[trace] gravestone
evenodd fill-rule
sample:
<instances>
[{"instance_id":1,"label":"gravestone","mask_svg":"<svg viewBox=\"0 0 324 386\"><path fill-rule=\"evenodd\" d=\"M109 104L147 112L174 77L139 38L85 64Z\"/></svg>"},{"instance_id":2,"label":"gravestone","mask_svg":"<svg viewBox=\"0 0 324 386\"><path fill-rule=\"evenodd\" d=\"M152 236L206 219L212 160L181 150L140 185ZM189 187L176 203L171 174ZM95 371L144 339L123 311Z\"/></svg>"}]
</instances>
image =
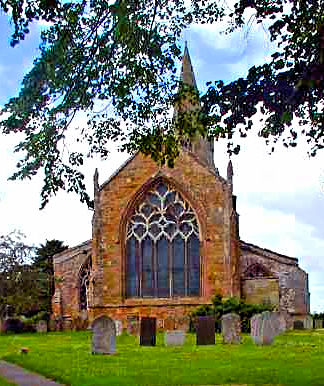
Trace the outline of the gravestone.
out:
<instances>
[{"instance_id":1,"label":"gravestone","mask_svg":"<svg viewBox=\"0 0 324 386\"><path fill-rule=\"evenodd\" d=\"M52 332L56 331L56 321L52 319L50 319L48 323L48 329L51 333Z\"/></svg>"},{"instance_id":2,"label":"gravestone","mask_svg":"<svg viewBox=\"0 0 324 386\"><path fill-rule=\"evenodd\" d=\"M221 321L222 325L221 326L222 335L223 339L223 343L228 344L240 344L241 342L241 323L240 316L234 313L230 313L222 316Z\"/></svg>"},{"instance_id":3,"label":"gravestone","mask_svg":"<svg viewBox=\"0 0 324 386\"><path fill-rule=\"evenodd\" d=\"M304 320L304 328L307 329L312 329L313 327L313 318L309 315L308 314Z\"/></svg>"},{"instance_id":4,"label":"gravestone","mask_svg":"<svg viewBox=\"0 0 324 386\"><path fill-rule=\"evenodd\" d=\"M116 320L115 322L116 332L116 336L118 336L122 335L123 328L122 323L120 320Z\"/></svg>"},{"instance_id":5,"label":"gravestone","mask_svg":"<svg viewBox=\"0 0 324 386\"><path fill-rule=\"evenodd\" d=\"M47 322L48 321L42 320L41 320L37 323L36 327L36 331L39 333L46 333L48 331Z\"/></svg>"},{"instance_id":6,"label":"gravestone","mask_svg":"<svg viewBox=\"0 0 324 386\"><path fill-rule=\"evenodd\" d=\"M185 332L189 330L190 321L190 317L188 315L184 315L184 316L178 318L177 323L177 330L181 330Z\"/></svg>"},{"instance_id":7,"label":"gravestone","mask_svg":"<svg viewBox=\"0 0 324 386\"><path fill-rule=\"evenodd\" d=\"M176 329L175 322L175 318L171 316L167 317L164 321L164 329L168 331L174 330Z\"/></svg>"},{"instance_id":8,"label":"gravestone","mask_svg":"<svg viewBox=\"0 0 324 386\"><path fill-rule=\"evenodd\" d=\"M196 344L199 345L214 345L215 343L215 318L212 316L199 316L197 325L196 330Z\"/></svg>"},{"instance_id":9,"label":"gravestone","mask_svg":"<svg viewBox=\"0 0 324 386\"><path fill-rule=\"evenodd\" d=\"M279 312L271 312L270 315L272 327L274 329L274 333L275 335L279 335L284 332L286 331L287 327L285 316Z\"/></svg>"},{"instance_id":10,"label":"gravestone","mask_svg":"<svg viewBox=\"0 0 324 386\"><path fill-rule=\"evenodd\" d=\"M314 328L317 329L322 329L323 327L323 320L319 319L315 319L314 322Z\"/></svg>"},{"instance_id":11,"label":"gravestone","mask_svg":"<svg viewBox=\"0 0 324 386\"><path fill-rule=\"evenodd\" d=\"M92 354L114 354L116 351L116 329L114 321L110 318L106 316L101 316L93 321L92 326Z\"/></svg>"},{"instance_id":12,"label":"gravestone","mask_svg":"<svg viewBox=\"0 0 324 386\"><path fill-rule=\"evenodd\" d=\"M140 345L145 346L155 346L156 344L156 318L152 317L142 317L141 319L140 334Z\"/></svg>"},{"instance_id":13,"label":"gravestone","mask_svg":"<svg viewBox=\"0 0 324 386\"><path fill-rule=\"evenodd\" d=\"M131 315L127 317L127 330L128 334L133 335L139 335L139 317L137 316Z\"/></svg>"},{"instance_id":14,"label":"gravestone","mask_svg":"<svg viewBox=\"0 0 324 386\"><path fill-rule=\"evenodd\" d=\"M255 315L250 319L251 329L251 337L255 344L262 345L269 345L273 343L274 337L278 335L278 330L277 323L273 316L271 312L266 311L262 313Z\"/></svg>"},{"instance_id":15,"label":"gravestone","mask_svg":"<svg viewBox=\"0 0 324 386\"><path fill-rule=\"evenodd\" d=\"M62 329L65 330L72 330L72 321L71 319L63 318L62 325Z\"/></svg>"},{"instance_id":16,"label":"gravestone","mask_svg":"<svg viewBox=\"0 0 324 386\"><path fill-rule=\"evenodd\" d=\"M173 331L169 331L165 332L164 338L164 342L166 346L180 346L184 345L185 339L185 331L179 330L175 330Z\"/></svg>"},{"instance_id":17,"label":"gravestone","mask_svg":"<svg viewBox=\"0 0 324 386\"><path fill-rule=\"evenodd\" d=\"M273 313L276 314L278 319L278 329L279 334L283 333L288 329L287 325L287 321L285 315L279 312L278 312Z\"/></svg>"},{"instance_id":18,"label":"gravestone","mask_svg":"<svg viewBox=\"0 0 324 386\"><path fill-rule=\"evenodd\" d=\"M297 330L303 330L304 328L304 322L301 320L295 320L293 323L293 328Z\"/></svg>"}]
</instances>

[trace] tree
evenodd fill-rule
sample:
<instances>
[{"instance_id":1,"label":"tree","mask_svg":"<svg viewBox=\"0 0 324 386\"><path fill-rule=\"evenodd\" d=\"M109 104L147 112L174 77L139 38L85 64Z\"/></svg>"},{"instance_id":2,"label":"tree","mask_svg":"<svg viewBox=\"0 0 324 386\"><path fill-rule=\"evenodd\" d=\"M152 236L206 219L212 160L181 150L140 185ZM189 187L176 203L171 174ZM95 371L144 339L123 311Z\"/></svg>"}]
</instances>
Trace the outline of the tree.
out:
<instances>
[{"instance_id":1,"label":"tree","mask_svg":"<svg viewBox=\"0 0 324 386\"><path fill-rule=\"evenodd\" d=\"M55 290L54 274L53 257L54 255L63 251L69 247L65 246L63 241L53 239L51 240L46 240L46 244L41 244L40 247L36 248L36 253L33 260L34 260L33 266L42 274L46 276L47 279L45 284L46 288L45 293L44 300L43 300L46 305L46 310L50 315L51 311L51 299L54 294Z\"/></svg>"},{"instance_id":2,"label":"tree","mask_svg":"<svg viewBox=\"0 0 324 386\"><path fill-rule=\"evenodd\" d=\"M46 243L37 248L27 245L24 241L25 237L20 231L16 231L4 236L0 236L0 318L6 316L8 310L12 313L19 315L32 316L42 311L49 315L51 311L51 299L54 293L54 280L53 257L56 253L59 253L68 248L62 241L56 240L46 240Z\"/></svg>"},{"instance_id":3,"label":"tree","mask_svg":"<svg viewBox=\"0 0 324 386\"><path fill-rule=\"evenodd\" d=\"M119 140L121 150L138 151L172 167L182 141L192 141L198 135L229 138L229 153L240 151L238 146L232 146L233 133L238 132L244 137L252 125L252 118L260 108L265 118L259 134L269 142L275 142L281 137L286 146L296 146L299 135L307 136L312 156L324 146L323 109L324 17L322 0L240 0L229 13L226 2L207 0L195 0L189 8L183 0L172 1L164 0L118 0L109 2L101 0L70 2L52 0L0 1L5 12L11 11L15 27L12 44L16 44L28 31L28 23L35 19L43 18L53 22L52 27L42 33L41 54L30 73L25 77L19 97L10 99L3 110L7 117L0 123L4 133L23 132L26 138L15 149L26 155L18 164L13 179L31 177L41 170L45 172L42 200L42 208L59 188L78 193L81 200L92 206L83 181L84 177L80 169L86 156L97 154L104 158L108 157L107 142ZM189 93L185 86L179 87L176 71L177 62L180 57L179 41L182 30L194 23L216 23L230 15L229 33L245 24L245 12L252 9L255 23L268 22L271 38L279 47L270 62L258 67L252 67L245 79L241 78L228 84L218 81L210 84L207 93L201 97L202 106L200 111L181 111L175 120L169 117L169 110ZM80 110L87 112L87 122L78 132L78 139L86 141L88 151L72 150L64 159L64 142L71 133L67 130ZM294 118L299 119L297 128L292 124Z\"/></svg>"},{"instance_id":4,"label":"tree","mask_svg":"<svg viewBox=\"0 0 324 386\"><path fill-rule=\"evenodd\" d=\"M39 299L42 295L38 285L41 279L38 273L30 264L35 248L24 243L25 236L20 232L15 231L5 236L0 236L0 317L4 317L8 313L8 309L17 314L23 314L31 312L37 312L39 309Z\"/></svg>"}]
</instances>

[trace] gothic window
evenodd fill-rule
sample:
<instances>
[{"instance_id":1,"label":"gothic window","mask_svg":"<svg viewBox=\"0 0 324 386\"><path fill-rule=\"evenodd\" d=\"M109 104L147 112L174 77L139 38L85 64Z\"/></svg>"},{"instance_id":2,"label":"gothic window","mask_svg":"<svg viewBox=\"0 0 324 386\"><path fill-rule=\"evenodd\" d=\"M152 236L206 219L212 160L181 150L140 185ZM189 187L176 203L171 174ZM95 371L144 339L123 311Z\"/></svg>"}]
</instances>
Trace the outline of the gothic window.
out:
<instances>
[{"instance_id":1,"label":"gothic window","mask_svg":"<svg viewBox=\"0 0 324 386\"><path fill-rule=\"evenodd\" d=\"M250 279L254 278L258 278L267 277L271 276L271 273L262 265L258 263L253 263L255 264L250 265L245 272L244 275L245 278L250 278Z\"/></svg>"},{"instance_id":2,"label":"gothic window","mask_svg":"<svg viewBox=\"0 0 324 386\"><path fill-rule=\"evenodd\" d=\"M88 294L89 284L91 269L92 264L91 257L89 257L85 263L83 265L80 270L79 279L79 298L80 310L87 310L88 306Z\"/></svg>"},{"instance_id":3,"label":"gothic window","mask_svg":"<svg viewBox=\"0 0 324 386\"><path fill-rule=\"evenodd\" d=\"M136 208L127 225L126 254L126 297L157 297L162 298L180 296L199 296L200 287L199 229L195 214L190 206L177 191L167 184L160 181L154 188L147 192L144 198Z\"/></svg>"}]
</instances>

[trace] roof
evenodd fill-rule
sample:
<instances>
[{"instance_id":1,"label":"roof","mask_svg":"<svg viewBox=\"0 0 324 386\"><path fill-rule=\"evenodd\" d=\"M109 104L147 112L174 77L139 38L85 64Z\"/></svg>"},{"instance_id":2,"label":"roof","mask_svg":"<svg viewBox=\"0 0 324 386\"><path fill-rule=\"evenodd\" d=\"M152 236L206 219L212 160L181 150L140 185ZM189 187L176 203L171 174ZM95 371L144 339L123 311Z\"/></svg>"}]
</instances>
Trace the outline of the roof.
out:
<instances>
[{"instance_id":1,"label":"roof","mask_svg":"<svg viewBox=\"0 0 324 386\"><path fill-rule=\"evenodd\" d=\"M92 240L88 240L84 242L73 247L66 249L63 251L53 256L53 259L56 263L60 263L77 255L83 252L88 253L91 249Z\"/></svg>"},{"instance_id":2,"label":"roof","mask_svg":"<svg viewBox=\"0 0 324 386\"><path fill-rule=\"evenodd\" d=\"M249 250L256 253L264 255L266 253L272 254L276 256L281 258L288 259L293 263L298 264L298 258L292 257L287 256L273 251L265 248L262 248L253 244L245 242L241 240L240 241L240 245L241 249L245 250Z\"/></svg>"}]
</instances>

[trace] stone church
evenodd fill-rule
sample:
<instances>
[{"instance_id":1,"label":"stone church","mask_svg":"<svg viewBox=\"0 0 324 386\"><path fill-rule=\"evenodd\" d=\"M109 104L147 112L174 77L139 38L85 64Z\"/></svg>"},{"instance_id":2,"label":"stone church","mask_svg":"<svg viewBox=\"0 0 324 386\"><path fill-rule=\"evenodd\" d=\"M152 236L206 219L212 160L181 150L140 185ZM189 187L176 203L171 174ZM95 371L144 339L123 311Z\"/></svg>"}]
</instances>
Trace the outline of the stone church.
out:
<instances>
[{"instance_id":1,"label":"stone church","mask_svg":"<svg viewBox=\"0 0 324 386\"><path fill-rule=\"evenodd\" d=\"M192 144L184 146L174 168L162 167L139 153L130 158L106 182L99 186L97 171L94 177L94 212L92 224L92 239L54 256L55 292L52 300L53 312L52 318L61 320L65 328L71 327L76 320L86 320L90 322L99 316L105 315L122 322L124 329L130 323L144 316L153 316L157 318L159 328L188 328L188 316L198 305L210 303L213 295L220 294L224 297L240 297L251 303L274 305L277 310L286 314L291 321L305 318L309 311L308 274L298 266L298 260L242 241L239 236L239 216L236 209L236 197L233 193L233 173L231 161L228 165L227 178L222 178L214 164L213 143L198 137ZM196 88L196 83L187 47L183 57L181 76L182 83ZM192 101L181 105L178 109L192 108Z\"/></svg>"}]
</instances>

